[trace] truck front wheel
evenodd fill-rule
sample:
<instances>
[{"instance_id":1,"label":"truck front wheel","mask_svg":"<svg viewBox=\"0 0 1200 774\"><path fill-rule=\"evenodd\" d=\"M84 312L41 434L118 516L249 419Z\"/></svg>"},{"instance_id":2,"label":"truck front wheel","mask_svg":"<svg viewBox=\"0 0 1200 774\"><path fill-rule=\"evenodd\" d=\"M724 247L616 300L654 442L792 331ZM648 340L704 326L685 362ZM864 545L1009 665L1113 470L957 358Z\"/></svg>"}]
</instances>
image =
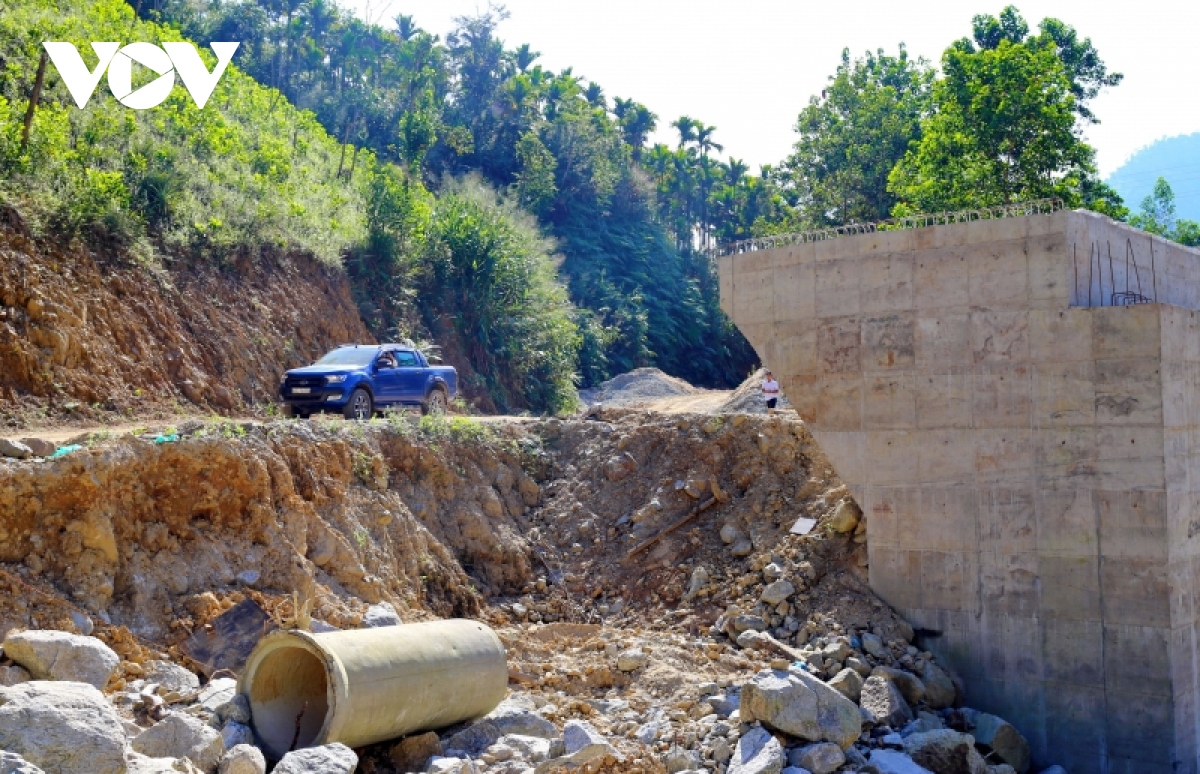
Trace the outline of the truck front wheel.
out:
<instances>
[{"instance_id":1,"label":"truck front wheel","mask_svg":"<svg viewBox=\"0 0 1200 774\"><path fill-rule=\"evenodd\" d=\"M421 408L422 414L429 415L429 414L442 415L446 413L448 402L447 396L445 390L440 387L435 387L430 392L425 402L421 403Z\"/></svg>"},{"instance_id":2,"label":"truck front wheel","mask_svg":"<svg viewBox=\"0 0 1200 774\"><path fill-rule=\"evenodd\" d=\"M373 413L373 402L369 392L360 386L353 391L343 411L344 417L348 420L366 421L370 419Z\"/></svg>"}]
</instances>

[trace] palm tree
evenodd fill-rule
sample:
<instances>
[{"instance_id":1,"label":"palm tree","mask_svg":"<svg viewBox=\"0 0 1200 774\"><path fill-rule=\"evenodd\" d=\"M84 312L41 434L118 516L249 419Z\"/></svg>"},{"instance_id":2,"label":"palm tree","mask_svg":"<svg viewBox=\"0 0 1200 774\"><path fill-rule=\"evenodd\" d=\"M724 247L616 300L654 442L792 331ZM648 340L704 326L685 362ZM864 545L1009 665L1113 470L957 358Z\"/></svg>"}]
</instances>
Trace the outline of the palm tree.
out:
<instances>
[{"instance_id":1,"label":"palm tree","mask_svg":"<svg viewBox=\"0 0 1200 774\"><path fill-rule=\"evenodd\" d=\"M514 52L515 62L519 72L524 73L540 55L540 52L532 51L529 44L523 44Z\"/></svg>"},{"instance_id":2,"label":"palm tree","mask_svg":"<svg viewBox=\"0 0 1200 774\"><path fill-rule=\"evenodd\" d=\"M406 42L410 40L422 31L415 23L412 15L399 14L395 17L395 21L397 28L397 34L401 40Z\"/></svg>"},{"instance_id":3,"label":"palm tree","mask_svg":"<svg viewBox=\"0 0 1200 774\"><path fill-rule=\"evenodd\" d=\"M682 116L670 125L679 131L680 138L678 147L682 149L689 143L696 140L696 128L703 125L688 116Z\"/></svg>"},{"instance_id":4,"label":"palm tree","mask_svg":"<svg viewBox=\"0 0 1200 774\"><path fill-rule=\"evenodd\" d=\"M594 107L605 109L607 108L607 103L601 86L595 82L590 82L584 93L585 100Z\"/></svg>"},{"instance_id":5,"label":"palm tree","mask_svg":"<svg viewBox=\"0 0 1200 774\"><path fill-rule=\"evenodd\" d=\"M702 157L707 158L709 150L723 151L723 146L715 142L711 139L716 130L716 126L706 126L701 122L695 122L695 138Z\"/></svg>"}]
</instances>

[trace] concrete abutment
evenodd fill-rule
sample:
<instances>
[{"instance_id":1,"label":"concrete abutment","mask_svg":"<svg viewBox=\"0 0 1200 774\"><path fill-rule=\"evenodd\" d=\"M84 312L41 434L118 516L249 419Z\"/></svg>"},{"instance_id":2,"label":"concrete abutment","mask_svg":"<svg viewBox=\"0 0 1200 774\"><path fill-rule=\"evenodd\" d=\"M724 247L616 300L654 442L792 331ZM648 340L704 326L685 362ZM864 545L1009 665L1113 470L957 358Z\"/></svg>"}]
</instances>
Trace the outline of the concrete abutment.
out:
<instances>
[{"instance_id":1,"label":"concrete abutment","mask_svg":"<svg viewBox=\"0 0 1200 774\"><path fill-rule=\"evenodd\" d=\"M1060 763L1073 772L1200 772L1196 593L1200 562L1200 253L1084 212L1058 213L865 234L726 256L719 260L722 305L768 365L867 515L871 586L918 627L937 633L925 645L965 676L970 705L1010 718L1027 737L1037 761Z\"/></svg>"}]
</instances>

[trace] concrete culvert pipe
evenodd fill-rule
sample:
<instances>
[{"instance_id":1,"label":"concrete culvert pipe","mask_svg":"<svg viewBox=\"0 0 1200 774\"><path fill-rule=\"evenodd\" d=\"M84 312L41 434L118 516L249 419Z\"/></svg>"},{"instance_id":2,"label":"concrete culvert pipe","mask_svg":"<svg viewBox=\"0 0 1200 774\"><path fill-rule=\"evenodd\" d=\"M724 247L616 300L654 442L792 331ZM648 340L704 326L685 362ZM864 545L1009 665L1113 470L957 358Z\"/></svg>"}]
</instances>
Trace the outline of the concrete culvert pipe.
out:
<instances>
[{"instance_id":1,"label":"concrete culvert pipe","mask_svg":"<svg viewBox=\"0 0 1200 774\"><path fill-rule=\"evenodd\" d=\"M440 728L485 715L497 706L506 693L508 673L504 646L488 626L471 620L447 620L434 622L317 634L300 631L275 632L263 638L250 656L239 681L238 690L250 700L253 727L268 754L278 760L290 750L338 742L354 748L416 732Z\"/></svg>"}]
</instances>

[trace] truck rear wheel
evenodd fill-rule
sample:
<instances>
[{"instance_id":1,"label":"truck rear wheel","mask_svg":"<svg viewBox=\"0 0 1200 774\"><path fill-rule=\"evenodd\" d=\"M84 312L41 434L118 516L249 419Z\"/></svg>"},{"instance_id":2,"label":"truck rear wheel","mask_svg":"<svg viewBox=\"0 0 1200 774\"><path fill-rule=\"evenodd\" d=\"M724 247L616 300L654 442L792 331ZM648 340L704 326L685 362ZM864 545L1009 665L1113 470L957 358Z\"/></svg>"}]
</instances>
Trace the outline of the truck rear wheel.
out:
<instances>
[{"instance_id":1,"label":"truck rear wheel","mask_svg":"<svg viewBox=\"0 0 1200 774\"><path fill-rule=\"evenodd\" d=\"M352 393L343 410L344 417L349 420L367 421L373 416L373 402L368 390L358 386Z\"/></svg>"},{"instance_id":2,"label":"truck rear wheel","mask_svg":"<svg viewBox=\"0 0 1200 774\"><path fill-rule=\"evenodd\" d=\"M438 415L442 415L446 413L448 402L446 391L440 387L435 387L430 392L425 402L421 403L421 408L422 414L427 415L433 414Z\"/></svg>"}]
</instances>

